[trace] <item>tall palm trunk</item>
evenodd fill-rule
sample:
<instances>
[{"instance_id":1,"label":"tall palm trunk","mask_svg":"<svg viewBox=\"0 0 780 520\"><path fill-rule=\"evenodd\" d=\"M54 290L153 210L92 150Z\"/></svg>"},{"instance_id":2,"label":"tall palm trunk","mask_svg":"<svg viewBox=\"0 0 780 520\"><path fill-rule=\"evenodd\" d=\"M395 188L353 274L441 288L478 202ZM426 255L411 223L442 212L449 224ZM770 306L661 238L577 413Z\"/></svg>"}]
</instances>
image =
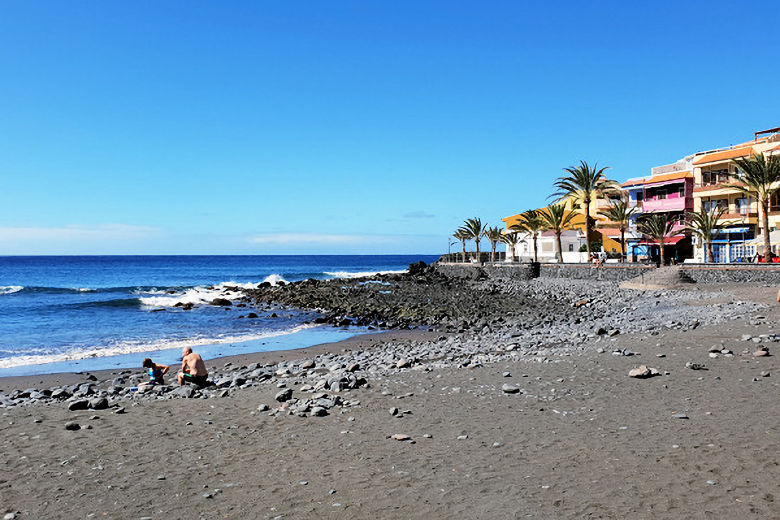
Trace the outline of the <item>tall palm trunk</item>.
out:
<instances>
[{"instance_id":1,"label":"tall palm trunk","mask_svg":"<svg viewBox=\"0 0 780 520\"><path fill-rule=\"evenodd\" d=\"M534 263L538 263L537 244L537 235L535 232L533 235L534 256Z\"/></svg>"},{"instance_id":2,"label":"tall palm trunk","mask_svg":"<svg viewBox=\"0 0 780 520\"><path fill-rule=\"evenodd\" d=\"M665 264L665 245L663 240L661 240L659 244L660 248L660 266L664 266Z\"/></svg>"},{"instance_id":3,"label":"tall palm trunk","mask_svg":"<svg viewBox=\"0 0 780 520\"><path fill-rule=\"evenodd\" d=\"M558 263L563 263L562 252L561 231L559 230L560 231L556 231L556 241L557 255L557 259Z\"/></svg>"},{"instance_id":4,"label":"tall palm trunk","mask_svg":"<svg viewBox=\"0 0 780 520\"><path fill-rule=\"evenodd\" d=\"M477 262L481 261L480 260L480 246L479 248L480 243L479 239L477 239L475 240L476 252L475 254Z\"/></svg>"},{"instance_id":5,"label":"tall palm trunk","mask_svg":"<svg viewBox=\"0 0 780 520\"><path fill-rule=\"evenodd\" d=\"M495 262L496 247L496 243L495 242L491 242L491 249L492 247L491 256L491 262Z\"/></svg>"},{"instance_id":6,"label":"tall palm trunk","mask_svg":"<svg viewBox=\"0 0 780 520\"><path fill-rule=\"evenodd\" d=\"M586 249L589 259L591 254L591 220L590 213L589 209L591 200L589 194L584 197L585 228L586 242Z\"/></svg>"},{"instance_id":7,"label":"tall palm trunk","mask_svg":"<svg viewBox=\"0 0 780 520\"><path fill-rule=\"evenodd\" d=\"M706 249L708 258L705 258L705 263L712 262L714 262L714 255L713 250L712 243L713 242L709 241L706 244Z\"/></svg>"},{"instance_id":8,"label":"tall palm trunk","mask_svg":"<svg viewBox=\"0 0 780 520\"><path fill-rule=\"evenodd\" d=\"M467 260L466 259L467 254L466 249L466 242L464 239L462 242L462 257L463 263L466 263Z\"/></svg>"},{"instance_id":9,"label":"tall palm trunk","mask_svg":"<svg viewBox=\"0 0 780 520\"><path fill-rule=\"evenodd\" d=\"M621 262L625 262L627 258L626 253L625 231L625 227L620 229L621 233Z\"/></svg>"},{"instance_id":10,"label":"tall palm trunk","mask_svg":"<svg viewBox=\"0 0 780 520\"><path fill-rule=\"evenodd\" d=\"M769 217L769 197L765 197L761 199L762 217L764 249L764 255L767 263L770 263L773 255L771 249L770 237L769 222L768 215Z\"/></svg>"}]
</instances>

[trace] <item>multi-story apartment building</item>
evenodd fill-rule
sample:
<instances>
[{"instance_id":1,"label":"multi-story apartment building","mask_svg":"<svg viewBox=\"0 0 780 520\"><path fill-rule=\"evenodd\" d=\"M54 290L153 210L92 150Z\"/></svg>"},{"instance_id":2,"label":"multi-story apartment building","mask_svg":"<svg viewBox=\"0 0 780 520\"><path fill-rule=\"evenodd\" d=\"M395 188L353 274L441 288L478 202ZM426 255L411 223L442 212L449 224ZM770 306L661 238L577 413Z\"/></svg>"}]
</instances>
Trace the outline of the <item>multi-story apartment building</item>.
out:
<instances>
[{"instance_id":1,"label":"multi-story apartment building","mask_svg":"<svg viewBox=\"0 0 780 520\"><path fill-rule=\"evenodd\" d=\"M677 222L673 228L680 233L674 234L665 241L665 261L681 261L692 256L692 246L690 237L683 233L684 224L682 220L685 212L693 210L693 176L689 157L673 164L653 167L649 177L629 179L620 186L627 194L629 206L634 207L635 212L629 222L628 244L627 253L630 260L657 259L660 254L660 244L644 237L637 231L637 222L642 216L655 213L663 214L667 219Z\"/></svg>"},{"instance_id":2,"label":"multi-story apartment building","mask_svg":"<svg viewBox=\"0 0 780 520\"><path fill-rule=\"evenodd\" d=\"M694 180L694 210L717 208L725 209L720 222L726 225L713 241L714 262L733 262L753 256L760 249L762 226L759 205L755 197L749 197L728 185L739 182L732 176L740 174L732 161L759 153L770 155L780 154L780 127L756 133L752 141L728 147L695 154L692 160ZM776 231L780 226L780 201L776 195L771 201L769 211L769 221L770 231ZM698 240L695 244L695 258L702 262L704 258L704 244ZM776 239L771 241L776 254Z\"/></svg>"},{"instance_id":3,"label":"multi-story apartment building","mask_svg":"<svg viewBox=\"0 0 780 520\"><path fill-rule=\"evenodd\" d=\"M643 239L637 228L637 221L643 213L644 197L644 178L630 178L620 186L627 195L628 206L634 210L629 220L628 227L626 234L626 249L629 262L648 259L650 254L649 246L640 243Z\"/></svg>"}]
</instances>

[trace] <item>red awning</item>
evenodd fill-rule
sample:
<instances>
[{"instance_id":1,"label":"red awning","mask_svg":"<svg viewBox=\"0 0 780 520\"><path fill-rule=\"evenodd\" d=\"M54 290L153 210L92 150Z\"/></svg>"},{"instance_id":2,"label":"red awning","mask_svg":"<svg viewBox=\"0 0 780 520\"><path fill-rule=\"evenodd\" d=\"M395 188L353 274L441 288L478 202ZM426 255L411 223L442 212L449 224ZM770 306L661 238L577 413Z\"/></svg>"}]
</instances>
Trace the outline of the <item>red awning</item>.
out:
<instances>
[{"instance_id":1,"label":"red awning","mask_svg":"<svg viewBox=\"0 0 780 520\"><path fill-rule=\"evenodd\" d=\"M674 245L685 238L687 236L674 236L664 240L664 245ZM642 241L637 244L640 245L659 245L659 242L655 241Z\"/></svg>"}]
</instances>

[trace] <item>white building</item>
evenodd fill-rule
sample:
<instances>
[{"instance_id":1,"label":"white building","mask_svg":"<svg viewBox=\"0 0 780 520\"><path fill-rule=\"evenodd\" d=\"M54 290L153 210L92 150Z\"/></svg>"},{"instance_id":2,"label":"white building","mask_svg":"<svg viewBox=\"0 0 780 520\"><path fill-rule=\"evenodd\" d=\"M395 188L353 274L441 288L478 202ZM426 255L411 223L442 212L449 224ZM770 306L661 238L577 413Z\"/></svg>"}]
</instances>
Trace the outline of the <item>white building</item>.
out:
<instances>
[{"instance_id":1,"label":"white building","mask_svg":"<svg viewBox=\"0 0 780 520\"><path fill-rule=\"evenodd\" d=\"M570 263L587 261L585 253L579 253L580 247L585 244L585 236L578 230L564 230L561 235L561 243L564 262ZM522 262L532 261L534 248L532 234L520 234L520 240L513 246L507 244L506 261L511 262L515 256ZM537 253L539 262L556 262L556 237L553 231L539 232L537 239Z\"/></svg>"}]
</instances>

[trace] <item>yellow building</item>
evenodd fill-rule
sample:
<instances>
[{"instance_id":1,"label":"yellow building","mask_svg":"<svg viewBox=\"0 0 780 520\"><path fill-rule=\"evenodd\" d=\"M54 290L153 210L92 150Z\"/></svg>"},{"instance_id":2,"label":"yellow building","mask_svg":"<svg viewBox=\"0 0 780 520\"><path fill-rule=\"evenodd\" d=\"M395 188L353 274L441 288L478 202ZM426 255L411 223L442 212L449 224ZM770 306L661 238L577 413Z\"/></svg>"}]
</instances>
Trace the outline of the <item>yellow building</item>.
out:
<instances>
[{"instance_id":1,"label":"yellow building","mask_svg":"<svg viewBox=\"0 0 780 520\"><path fill-rule=\"evenodd\" d=\"M609 221L598 213L610 206L609 199L598 199L591 202L590 213L595 222L592 230L591 241L601 241L606 252L621 252L621 246L619 241L620 233ZM571 230L562 236L562 245L564 254L578 251L581 246L585 244L585 218L582 212L581 205L575 197L568 197L562 201L567 211L572 211L576 214L570 226ZM550 232L543 232L540 237L537 244L540 260L544 261L554 258L555 254L554 234ZM502 218L507 230L520 221L522 213ZM517 256L530 256L530 246L524 242L519 243ZM507 251L507 259L511 258L511 251ZM536 209L540 211L545 207ZM614 196L620 196L619 192Z\"/></svg>"},{"instance_id":2,"label":"yellow building","mask_svg":"<svg viewBox=\"0 0 780 520\"><path fill-rule=\"evenodd\" d=\"M702 208L708 210L715 207L724 209L721 222L727 224L723 231L713 242L714 262L733 262L740 258L752 256L756 251L756 246L763 232L759 205L755 197L747 197L737 189L726 187L735 182L731 175L738 172L732 160L747 157L759 152L768 155L780 155L780 127L756 133L754 140L725 148L698 153L693 156L694 194L694 211L698 211ZM770 202L769 221L770 232L780 229L780 202L776 194ZM694 255L696 259L704 260L704 245L699 241L695 246Z\"/></svg>"}]
</instances>

